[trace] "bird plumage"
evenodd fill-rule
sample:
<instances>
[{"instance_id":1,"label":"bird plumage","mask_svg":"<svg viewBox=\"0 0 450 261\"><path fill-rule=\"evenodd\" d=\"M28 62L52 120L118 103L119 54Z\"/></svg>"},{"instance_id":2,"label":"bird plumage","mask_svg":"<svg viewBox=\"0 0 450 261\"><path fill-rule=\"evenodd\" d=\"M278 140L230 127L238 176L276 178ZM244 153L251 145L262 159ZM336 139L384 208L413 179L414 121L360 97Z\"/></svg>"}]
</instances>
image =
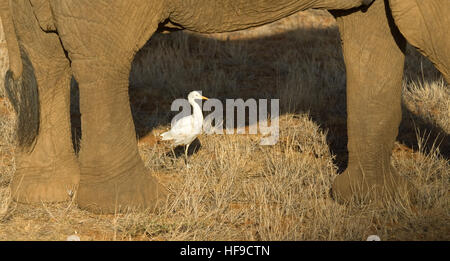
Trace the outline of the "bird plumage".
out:
<instances>
[{"instance_id":1,"label":"bird plumage","mask_svg":"<svg viewBox=\"0 0 450 261\"><path fill-rule=\"evenodd\" d=\"M184 117L175 122L175 123L170 130L166 132L161 134L162 140L174 140L174 146L190 144L201 132L202 125L197 122L201 119L203 122L203 117L195 119L193 114L188 116Z\"/></svg>"},{"instance_id":2,"label":"bird plumage","mask_svg":"<svg viewBox=\"0 0 450 261\"><path fill-rule=\"evenodd\" d=\"M186 145L185 154L187 159L187 151L189 146L196 138L202 132L203 120L203 115L201 109L199 105L195 100L208 99L196 91L189 92L188 99L189 103L193 106L193 114L182 118L178 120L174 123L169 131L165 132L160 135L163 140L172 140L174 141L173 145L176 146L182 145Z\"/></svg>"}]
</instances>

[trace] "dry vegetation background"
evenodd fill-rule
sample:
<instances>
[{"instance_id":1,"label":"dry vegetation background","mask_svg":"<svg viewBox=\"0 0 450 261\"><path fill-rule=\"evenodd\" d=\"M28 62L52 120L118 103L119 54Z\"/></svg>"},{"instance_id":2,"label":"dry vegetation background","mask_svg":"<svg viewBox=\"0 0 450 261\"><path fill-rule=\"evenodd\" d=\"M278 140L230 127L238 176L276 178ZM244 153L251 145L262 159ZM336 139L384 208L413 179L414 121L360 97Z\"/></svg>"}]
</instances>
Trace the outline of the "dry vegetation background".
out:
<instances>
[{"instance_id":1,"label":"dry vegetation background","mask_svg":"<svg viewBox=\"0 0 450 261\"><path fill-rule=\"evenodd\" d=\"M141 155L146 165L171 192L169 199L161 213L133 212L111 215L95 215L77 208L75 201L56 204L21 205L10 201L8 186L15 169L15 143L14 132L15 116L0 87L0 240L65 240L68 235L76 234L83 240L365 240L369 234L377 234L384 240L450 240L448 183L449 175L450 90L441 76L428 61L410 47L408 51L403 92L404 115L392 161L402 175L407 176L420 190L419 204L357 205L344 206L336 203L329 197L329 188L334 177L344 169L347 155L346 148L345 68L343 62L337 29L334 20L328 13L314 10L300 13L273 24L247 31L206 36L185 32L156 35L136 57L130 78L130 95ZM258 146L260 137L253 135L202 135L190 153L190 168L186 168L182 156L174 158L170 152L170 144L159 141L157 136L169 127L173 113L169 112L172 99L184 97L192 90L202 90L205 96L221 99L232 98L279 98L281 107L280 128L280 140L275 146ZM77 105L77 90L74 83L72 114L74 141L78 143L80 136L80 116ZM6 67L5 46L2 40L0 62L2 76Z\"/></svg>"}]
</instances>

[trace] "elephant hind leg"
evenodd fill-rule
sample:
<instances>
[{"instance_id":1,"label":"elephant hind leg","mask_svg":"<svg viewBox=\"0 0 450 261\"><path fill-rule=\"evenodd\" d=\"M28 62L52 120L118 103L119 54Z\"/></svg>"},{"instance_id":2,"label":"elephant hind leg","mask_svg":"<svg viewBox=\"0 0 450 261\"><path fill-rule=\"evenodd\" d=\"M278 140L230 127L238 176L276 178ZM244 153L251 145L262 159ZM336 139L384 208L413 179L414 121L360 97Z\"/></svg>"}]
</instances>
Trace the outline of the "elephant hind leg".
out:
<instances>
[{"instance_id":1,"label":"elephant hind leg","mask_svg":"<svg viewBox=\"0 0 450 261\"><path fill-rule=\"evenodd\" d=\"M420 1L414 0L390 0L389 3L393 18L400 31L410 44L417 48L422 54L430 59L436 67L443 75L447 82L450 83L450 5L449 1L435 0Z\"/></svg>"},{"instance_id":2,"label":"elephant hind leg","mask_svg":"<svg viewBox=\"0 0 450 261\"><path fill-rule=\"evenodd\" d=\"M38 90L33 67L26 52L22 49L20 52L23 66L24 69L19 79L15 80L14 77L13 72L9 70L5 75L5 90L8 98L12 105L17 116L17 138L19 147L24 150L30 150L34 145L35 140L38 135L39 127L40 108L39 103Z\"/></svg>"},{"instance_id":3,"label":"elephant hind leg","mask_svg":"<svg viewBox=\"0 0 450 261\"><path fill-rule=\"evenodd\" d=\"M348 201L354 199L377 199L384 198L389 195L398 195L399 187L409 186L407 181L396 173L390 162L392 149L398 132L398 128L401 120L401 86L404 64L404 51L406 43L393 25L392 20L387 16L384 1L376 1L365 11L355 11L338 14L334 13L337 18L342 40L342 44L346 68L347 84L348 142L349 160L348 167L343 174L336 177L332 189L333 194L338 201Z\"/></svg>"},{"instance_id":4,"label":"elephant hind leg","mask_svg":"<svg viewBox=\"0 0 450 261\"><path fill-rule=\"evenodd\" d=\"M36 136L31 137L33 144L25 147L16 154L16 170L11 183L11 189L14 200L25 203L66 201L70 199L70 191L74 192L78 184L79 178L79 167L74 153L71 139L70 116L70 88L71 72L69 62L66 57L57 35L53 33L46 33L42 31L36 20L29 19L33 17L32 8L29 1L20 0L13 3L13 10L17 34L20 41L20 46L24 60L24 73L21 78L26 88L38 88L31 93L38 93L37 99L39 108L38 118L39 122L39 130ZM27 104L23 96L29 94L24 92L16 101L19 107L28 109L21 109L20 113L31 113L35 108Z\"/></svg>"}]
</instances>

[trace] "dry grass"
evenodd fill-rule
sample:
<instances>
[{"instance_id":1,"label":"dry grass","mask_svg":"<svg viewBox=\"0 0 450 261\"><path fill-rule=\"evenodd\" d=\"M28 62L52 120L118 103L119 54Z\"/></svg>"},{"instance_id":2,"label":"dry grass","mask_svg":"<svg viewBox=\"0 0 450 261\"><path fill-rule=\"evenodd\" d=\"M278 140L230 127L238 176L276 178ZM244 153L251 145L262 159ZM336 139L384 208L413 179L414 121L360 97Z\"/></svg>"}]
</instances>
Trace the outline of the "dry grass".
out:
<instances>
[{"instance_id":1,"label":"dry grass","mask_svg":"<svg viewBox=\"0 0 450 261\"><path fill-rule=\"evenodd\" d=\"M9 200L8 185L14 171L14 116L6 100L0 101L0 240L64 240L69 235L77 233L82 240L365 240L369 234L377 234L384 240L448 240L450 234L448 184L449 179L448 144L450 97L447 86L431 65L412 49L408 49L404 98L404 117L392 161L402 175L406 176L420 189L419 204L357 205L344 206L336 203L329 196L330 184L338 172L345 168L346 150L345 76L338 35L333 19L324 12L308 11L267 26L249 31L205 36L184 32L155 36L136 57L130 80L130 97L139 140L140 153L146 165L170 191L170 198L160 213L134 212L112 215L95 215L78 209L75 202L32 206L17 204ZM275 146L260 146L258 135L202 135L189 157L190 168L186 168L183 157L172 157L169 143L163 143L155 137L169 127L173 113L168 112L172 99L186 96L190 90L202 90L204 95L220 99L231 98L281 98L280 141ZM76 104L76 89L74 88L73 120L75 133L79 133L79 117Z\"/></svg>"},{"instance_id":2,"label":"dry grass","mask_svg":"<svg viewBox=\"0 0 450 261\"><path fill-rule=\"evenodd\" d=\"M9 67L9 63L7 54L7 50L5 37L3 31L3 27L0 18L0 77L0 86L2 86L0 89L0 97L4 97L4 87L3 89L4 81L4 75Z\"/></svg>"}]
</instances>

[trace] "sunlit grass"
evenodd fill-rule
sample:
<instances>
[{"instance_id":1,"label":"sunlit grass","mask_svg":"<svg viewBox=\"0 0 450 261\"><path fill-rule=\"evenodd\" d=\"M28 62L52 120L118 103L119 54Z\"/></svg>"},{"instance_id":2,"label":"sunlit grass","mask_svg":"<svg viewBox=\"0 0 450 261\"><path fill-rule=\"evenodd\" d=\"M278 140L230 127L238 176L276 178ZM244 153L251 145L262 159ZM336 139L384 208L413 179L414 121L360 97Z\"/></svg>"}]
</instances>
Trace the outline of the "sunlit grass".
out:
<instances>
[{"instance_id":1,"label":"sunlit grass","mask_svg":"<svg viewBox=\"0 0 450 261\"><path fill-rule=\"evenodd\" d=\"M405 110L404 125L391 160L401 175L406 176L420 191L417 204L357 205L341 206L330 198L329 191L332 181L346 164L346 146L345 69L341 54L339 37L333 18L323 12L308 11L266 26L248 31L204 36L185 32L155 36L136 57L130 78L130 97L139 140L139 151L146 166L170 191L168 202L159 213L135 212L112 215L95 215L78 209L74 203L22 205L10 201L8 186L15 169L14 115L6 99L0 99L0 240L65 240L67 236L75 233L83 240L365 240L369 234L377 234L384 240L449 240L449 199L448 194L449 162L444 150L448 150L442 140L430 134L432 129L441 129L441 138L448 135L450 110L448 86L428 62L416 52L408 49L403 99ZM189 161L190 168L186 168L183 157L173 157L168 143L159 141L158 135L169 128L170 120L174 113L168 112L173 99L184 97L192 90L202 90L205 96L221 99L232 98L279 98L281 109L279 142L273 146L259 146L260 135L202 135ZM416 125L409 115L415 115L430 124ZM80 117L76 113L76 95L73 95L73 117Z\"/></svg>"}]
</instances>

